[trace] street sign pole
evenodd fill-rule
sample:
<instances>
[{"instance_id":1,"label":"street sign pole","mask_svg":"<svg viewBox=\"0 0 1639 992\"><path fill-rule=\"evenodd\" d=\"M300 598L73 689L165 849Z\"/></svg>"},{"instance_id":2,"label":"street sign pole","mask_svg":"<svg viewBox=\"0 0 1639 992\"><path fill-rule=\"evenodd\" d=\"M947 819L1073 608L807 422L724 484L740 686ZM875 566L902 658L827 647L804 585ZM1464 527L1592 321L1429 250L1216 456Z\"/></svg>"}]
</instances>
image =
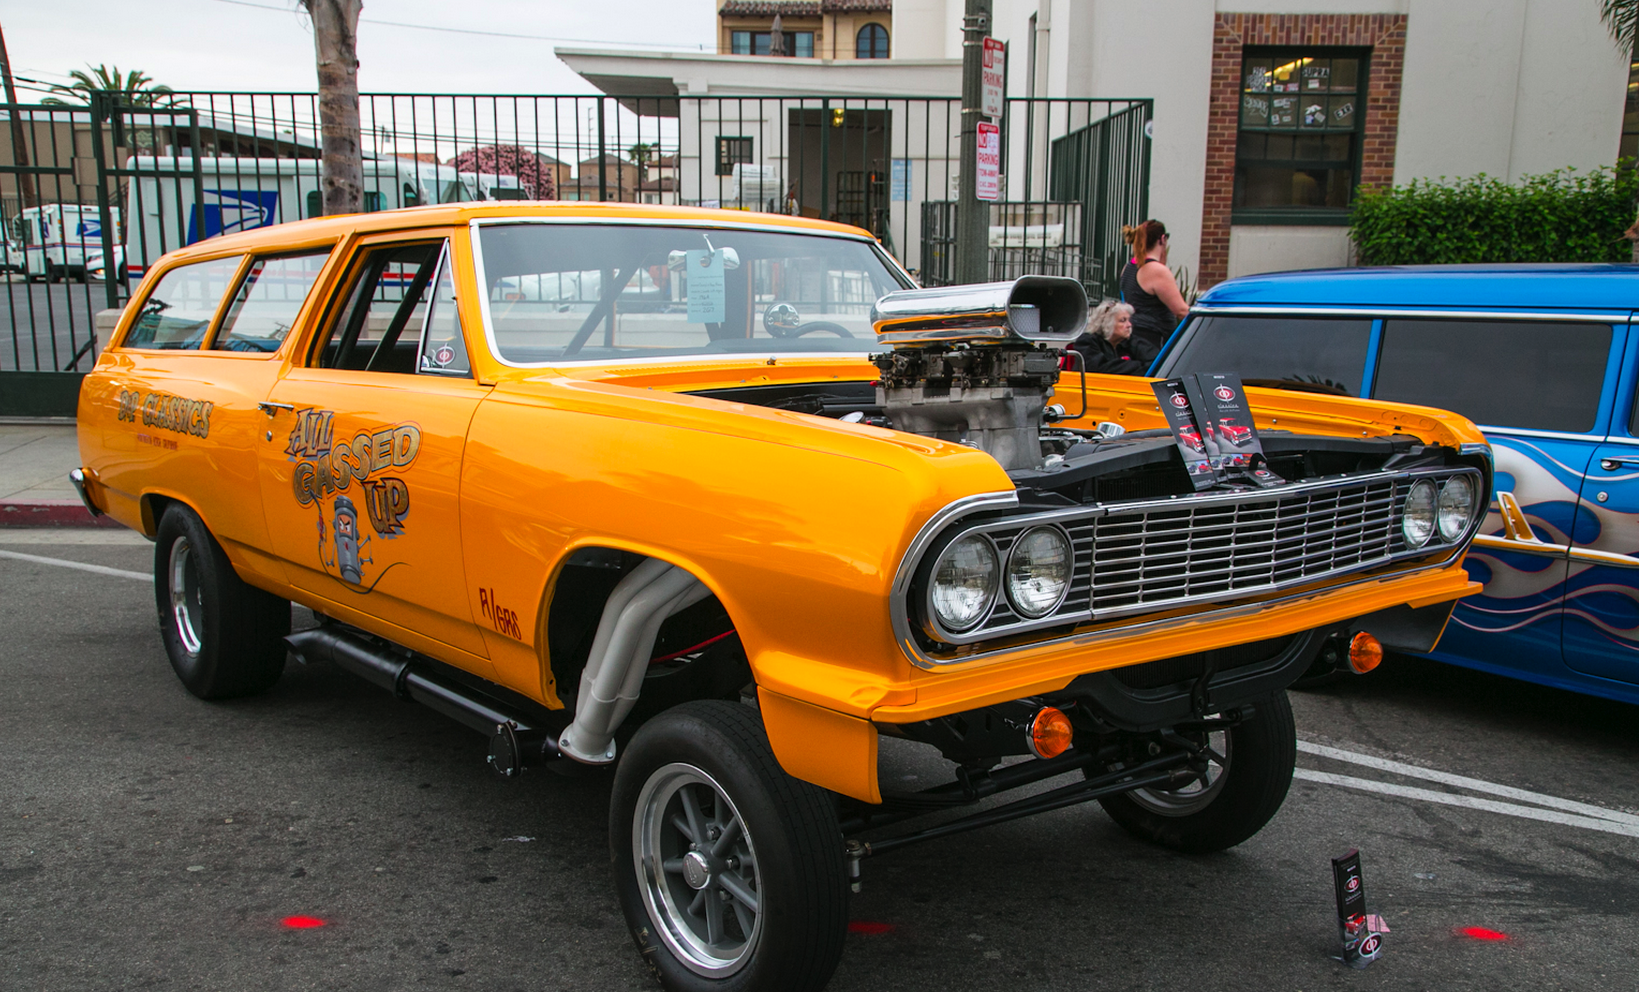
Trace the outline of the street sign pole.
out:
<instances>
[{"instance_id":1,"label":"street sign pole","mask_svg":"<svg viewBox=\"0 0 1639 992\"><path fill-rule=\"evenodd\" d=\"M984 42L990 32L992 0L966 0L963 22L963 78L961 124L960 193L957 210L955 283L978 283L988 281L988 260L989 204L978 199L978 126L983 117L983 66Z\"/></svg>"}]
</instances>

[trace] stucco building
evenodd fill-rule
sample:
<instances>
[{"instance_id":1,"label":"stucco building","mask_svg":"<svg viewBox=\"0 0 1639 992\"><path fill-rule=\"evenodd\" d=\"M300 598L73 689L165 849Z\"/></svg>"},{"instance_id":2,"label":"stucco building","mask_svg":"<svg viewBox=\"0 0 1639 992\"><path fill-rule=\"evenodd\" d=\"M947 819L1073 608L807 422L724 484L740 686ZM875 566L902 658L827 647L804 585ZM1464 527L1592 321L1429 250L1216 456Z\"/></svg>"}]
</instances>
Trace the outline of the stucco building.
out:
<instances>
[{"instance_id":1,"label":"stucco building","mask_svg":"<svg viewBox=\"0 0 1639 992\"><path fill-rule=\"evenodd\" d=\"M1358 187L1483 173L1508 180L1569 166L1584 169L1608 165L1639 147L1639 113L1624 127L1634 63L1611 39L1592 0L995 0L992 35L1006 41L1008 97L1147 98L1154 101L1150 134L1149 213L1174 232L1172 263L1189 267L1202 288L1235 274L1348 263L1347 212ZM717 7L719 54L635 53L560 49L559 56L611 95L959 95L963 0L726 0ZM859 59L859 32L867 22L887 29L886 58ZM1017 198L1028 169L1004 175L1004 199ZM784 56L770 55L774 16L780 17Z\"/></svg>"}]
</instances>

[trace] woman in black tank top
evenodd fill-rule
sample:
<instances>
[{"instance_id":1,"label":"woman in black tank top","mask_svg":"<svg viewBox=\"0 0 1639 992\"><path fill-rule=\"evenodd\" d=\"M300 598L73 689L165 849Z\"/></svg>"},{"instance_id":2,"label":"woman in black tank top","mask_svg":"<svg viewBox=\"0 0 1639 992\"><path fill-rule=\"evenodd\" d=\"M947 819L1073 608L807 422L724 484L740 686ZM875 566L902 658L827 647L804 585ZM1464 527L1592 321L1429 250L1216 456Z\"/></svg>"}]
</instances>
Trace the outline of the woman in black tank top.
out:
<instances>
[{"instance_id":1,"label":"woman in black tank top","mask_svg":"<svg viewBox=\"0 0 1639 992\"><path fill-rule=\"evenodd\" d=\"M1166 263L1170 239L1163 224L1153 219L1136 226L1123 228L1123 235L1132 250L1132 257L1121 271L1120 284L1123 301L1132 306L1133 337L1145 343L1154 351L1159 351L1189 310Z\"/></svg>"}]
</instances>

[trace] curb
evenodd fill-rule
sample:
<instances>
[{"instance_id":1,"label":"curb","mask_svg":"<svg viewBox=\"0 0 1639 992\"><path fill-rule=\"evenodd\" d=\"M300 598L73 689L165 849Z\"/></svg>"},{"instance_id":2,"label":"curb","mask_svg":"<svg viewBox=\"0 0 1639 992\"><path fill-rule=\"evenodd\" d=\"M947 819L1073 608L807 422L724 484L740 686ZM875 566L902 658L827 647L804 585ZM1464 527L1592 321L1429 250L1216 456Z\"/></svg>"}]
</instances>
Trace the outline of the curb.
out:
<instances>
[{"instance_id":1,"label":"curb","mask_svg":"<svg viewBox=\"0 0 1639 992\"><path fill-rule=\"evenodd\" d=\"M0 528L33 527L118 527L123 526L105 515L94 517L83 503L77 500L13 500L0 502Z\"/></svg>"}]
</instances>

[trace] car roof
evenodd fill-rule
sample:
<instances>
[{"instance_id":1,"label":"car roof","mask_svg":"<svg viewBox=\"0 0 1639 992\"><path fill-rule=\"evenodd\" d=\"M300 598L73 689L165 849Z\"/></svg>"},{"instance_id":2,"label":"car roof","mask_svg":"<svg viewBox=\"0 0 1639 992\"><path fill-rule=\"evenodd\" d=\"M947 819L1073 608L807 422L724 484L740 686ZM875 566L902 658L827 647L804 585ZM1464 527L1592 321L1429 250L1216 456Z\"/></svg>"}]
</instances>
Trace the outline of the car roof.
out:
<instances>
[{"instance_id":1,"label":"car roof","mask_svg":"<svg viewBox=\"0 0 1639 992\"><path fill-rule=\"evenodd\" d=\"M1627 310L1639 308L1639 265L1585 263L1392 266L1310 270L1256 275L1233 279L1212 287L1197 302L1207 306L1311 306L1380 308L1439 307L1482 309L1514 308Z\"/></svg>"},{"instance_id":2,"label":"car roof","mask_svg":"<svg viewBox=\"0 0 1639 992\"><path fill-rule=\"evenodd\" d=\"M195 254L214 254L226 251L255 251L358 233L370 234L429 227L463 225L475 220L536 219L558 219L591 222L676 222L697 225L788 229L796 233L807 232L875 239L868 231L848 225L801 217L734 210L593 201L512 201L508 200L443 204L325 217L274 224L239 233L207 239L176 252L179 260Z\"/></svg>"}]
</instances>

